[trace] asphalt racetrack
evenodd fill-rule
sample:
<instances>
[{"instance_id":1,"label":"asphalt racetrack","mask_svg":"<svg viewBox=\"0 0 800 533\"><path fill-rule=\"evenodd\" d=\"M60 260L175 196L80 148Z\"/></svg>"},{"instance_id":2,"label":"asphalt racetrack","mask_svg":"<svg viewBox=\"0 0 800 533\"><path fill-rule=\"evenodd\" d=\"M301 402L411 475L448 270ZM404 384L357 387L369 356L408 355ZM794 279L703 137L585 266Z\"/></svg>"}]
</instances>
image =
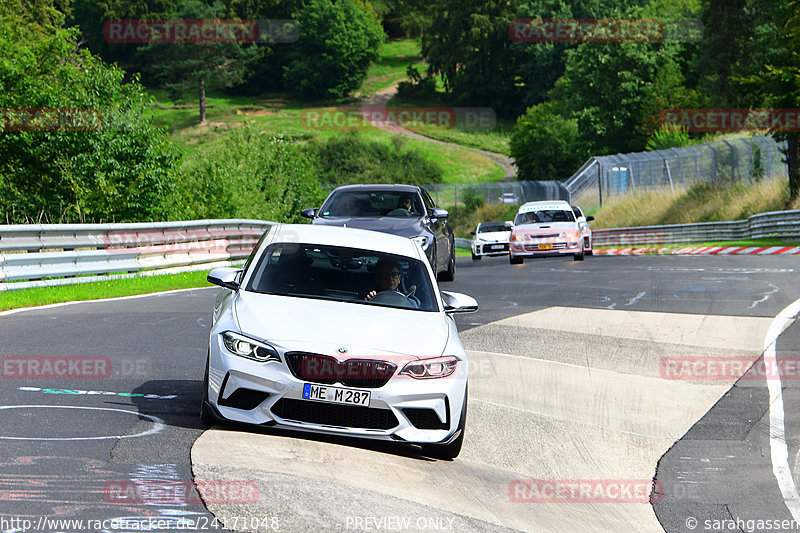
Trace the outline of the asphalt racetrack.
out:
<instances>
[{"instance_id":1,"label":"asphalt racetrack","mask_svg":"<svg viewBox=\"0 0 800 533\"><path fill-rule=\"evenodd\" d=\"M470 360L470 399L464 448L456 461L438 461L419 456L412 447L238 426L203 427L198 416L214 288L4 313L0 317L0 531L164 531L222 529L256 531L752 531L799 528L800 507L795 486L800 466L800 395L797 388L800 331L793 320L800 294L797 259L790 257L677 257L588 257L581 263L554 257L511 266L506 258L459 259L455 283L442 283L442 289L470 294L479 301L480 312L456 317Z\"/></svg>"}]
</instances>

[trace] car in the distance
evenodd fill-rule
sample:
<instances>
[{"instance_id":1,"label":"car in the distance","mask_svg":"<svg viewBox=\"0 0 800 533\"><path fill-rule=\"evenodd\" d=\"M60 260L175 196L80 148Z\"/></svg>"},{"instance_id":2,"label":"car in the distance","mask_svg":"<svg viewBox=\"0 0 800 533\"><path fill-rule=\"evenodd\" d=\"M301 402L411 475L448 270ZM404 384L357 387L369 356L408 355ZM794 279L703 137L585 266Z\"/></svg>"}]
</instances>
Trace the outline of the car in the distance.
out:
<instances>
[{"instance_id":1,"label":"car in the distance","mask_svg":"<svg viewBox=\"0 0 800 533\"><path fill-rule=\"evenodd\" d=\"M506 222L485 222L479 223L475 230L469 232L473 236L471 248L473 260L479 260L484 256L499 256L508 254L510 234L513 224L510 220Z\"/></svg>"},{"instance_id":2,"label":"car in the distance","mask_svg":"<svg viewBox=\"0 0 800 533\"><path fill-rule=\"evenodd\" d=\"M584 260L584 248L579 225L572 207L567 201L543 201L525 203L519 209L515 219L510 239L509 260L511 264L521 264L527 258L567 255L572 255L575 261Z\"/></svg>"},{"instance_id":3,"label":"car in the distance","mask_svg":"<svg viewBox=\"0 0 800 533\"><path fill-rule=\"evenodd\" d=\"M510 193L503 193L498 199L501 203L508 204L518 204L520 200L517 193L512 192Z\"/></svg>"},{"instance_id":4,"label":"car in the distance","mask_svg":"<svg viewBox=\"0 0 800 533\"><path fill-rule=\"evenodd\" d=\"M440 281L454 281L456 262L455 239L453 231L448 221L448 211L438 208L432 198L422 187L410 185L386 184L382 185L351 185L338 187L331 192L320 208L303 209L302 216L311 219L313 225L341 226L383 232L414 239L422 248Z\"/></svg>"},{"instance_id":5,"label":"car in the distance","mask_svg":"<svg viewBox=\"0 0 800 533\"><path fill-rule=\"evenodd\" d=\"M572 209L580 228L584 252L585 255L593 255L593 251L592 232L588 223L596 219L592 216L585 216L580 207L573 205Z\"/></svg>"},{"instance_id":6,"label":"car in the distance","mask_svg":"<svg viewBox=\"0 0 800 533\"><path fill-rule=\"evenodd\" d=\"M210 271L208 281L224 288L215 299L200 417L208 424L227 421L420 445L425 456L452 459L458 455L463 441L466 419L468 362L452 314L477 311L477 301L466 295L441 291L423 251L409 239L370 231L309 225L276 225L266 232L242 269L221 268Z\"/></svg>"}]
</instances>

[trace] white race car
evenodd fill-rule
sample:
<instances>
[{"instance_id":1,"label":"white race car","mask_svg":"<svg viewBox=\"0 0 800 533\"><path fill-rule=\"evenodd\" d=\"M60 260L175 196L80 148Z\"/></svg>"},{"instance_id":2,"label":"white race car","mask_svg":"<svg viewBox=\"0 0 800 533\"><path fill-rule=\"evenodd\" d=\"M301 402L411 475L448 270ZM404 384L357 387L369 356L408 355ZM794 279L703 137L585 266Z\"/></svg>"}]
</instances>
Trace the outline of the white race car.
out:
<instances>
[{"instance_id":1,"label":"white race car","mask_svg":"<svg viewBox=\"0 0 800 533\"><path fill-rule=\"evenodd\" d=\"M580 229L583 242L584 255L593 255L592 232L588 224L588 222L595 220L593 216L586 217L579 206L572 206L572 209L578 223Z\"/></svg>"},{"instance_id":2,"label":"white race car","mask_svg":"<svg viewBox=\"0 0 800 533\"><path fill-rule=\"evenodd\" d=\"M515 219L511 237L509 260L511 264L521 264L525 257L531 258L545 256L572 255L576 261L584 259L584 246L579 225L571 206L566 201L545 201L541 202L529 202L520 207Z\"/></svg>"},{"instance_id":3,"label":"white race car","mask_svg":"<svg viewBox=\"0 0 800 533\"><path fill-rule=\"evenodd\" d=\"M472 260L480 260L482 256L490 256L507 255L509 247L509 239L512 226L512 222L484 222L479 224L475 230L470 232L473 237L471 248L472 248Z\"/></svg>"},{"instance_id":4,"label":"white race car","mask_svg":"<svg viewBox=\"0 0 800 533\"><path fill-rule=\"evenodd\" d=\"M458 335L452 313L477 311L477 302L469 296L440 291L429 263L420 245L408 238L364 230L316 225L277 225L266 232L242 270L223 268L211 271L207 280L223 287L215 302L201 415L207 423L224 420L330 434L355 436L421 445L424 455L440 458L454 458L459 454L464 436L467 400L467 357Z\"/></svg>"}]
</instances>

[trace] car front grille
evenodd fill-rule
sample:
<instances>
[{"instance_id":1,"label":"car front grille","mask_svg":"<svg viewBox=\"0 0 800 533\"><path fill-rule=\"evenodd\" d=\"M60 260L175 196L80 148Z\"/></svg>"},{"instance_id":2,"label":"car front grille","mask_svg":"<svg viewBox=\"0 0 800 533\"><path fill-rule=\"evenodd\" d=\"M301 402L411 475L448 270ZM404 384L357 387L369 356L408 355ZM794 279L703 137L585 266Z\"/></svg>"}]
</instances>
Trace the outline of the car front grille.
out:
<instances>
[{"instance_id":1,"label":"car front grille","mask_svg":"<svg viewBox=\"0 0 800 533\"><path fill-rule=\"evenodd\" d=\"M271 409L275 415L285 420L339 427L365 429L387 430L396 427L399 423L392 410L356 406L333 404L304 400L281 398Z\"/></svg>"},{"instance_id":2,"label":"car front grille","mask_svg":"<svg viewBox=\"0 0 800 533\"><path fill-rule=\"evenodd\" d=\"M508 251L509 247L509 243L496 243L492 244L487 244L483 245L482 250L483 253L496 253L504 251ZM502 248L494 248L499 246Z\"/></svg>"},{"instance_id":3,"label":"car front grille","mask_svg":"<svg viewBox=\"0 0 800 533\"><path fill-rule=\"evenodd\" d=\"M393 363L379 360L365 359L351 359L341 362L330 356L300 352L287 352L285 356L290 370L295 377L301 380L324 384L341 383L346 386L358 388L379 388L385 385L394 374L398 367Z\"/></svg>"}]
</instances>

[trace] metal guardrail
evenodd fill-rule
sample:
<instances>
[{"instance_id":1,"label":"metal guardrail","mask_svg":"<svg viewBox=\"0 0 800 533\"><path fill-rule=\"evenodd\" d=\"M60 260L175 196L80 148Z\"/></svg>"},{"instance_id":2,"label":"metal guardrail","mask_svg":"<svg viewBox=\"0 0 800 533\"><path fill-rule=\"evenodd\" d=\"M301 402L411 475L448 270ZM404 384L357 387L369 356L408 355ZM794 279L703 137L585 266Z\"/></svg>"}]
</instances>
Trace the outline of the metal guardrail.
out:
<instances>
[{"instance_id":1,"label":"metal guardrail","mask_svg":"<svg viewBox=\"0 0 800 533\"><path fill-rule=\"evenodd\" d=\"M130 273L152 270L170 269L246 258L262 234L275 223L256 220L234 219L152 223L52 225L0 225L0 291L31 285L7 282L118 273Z\"/></svg>"},{"instance_id":2,"label":"metal guardrail","mask_svg":"<svg viewBox=\"0 0 800 533\"><path fill-rule=\"evenodd\" d=\"M593 230L593 244L599 246L624 246L654 244L689 243L748 240L763 238L796 239L800 238L800 209L791 211L769 212L752 216L745 220L725 222L715 222L626 228L604 229Z\"/></svg>"}]
</instances>

